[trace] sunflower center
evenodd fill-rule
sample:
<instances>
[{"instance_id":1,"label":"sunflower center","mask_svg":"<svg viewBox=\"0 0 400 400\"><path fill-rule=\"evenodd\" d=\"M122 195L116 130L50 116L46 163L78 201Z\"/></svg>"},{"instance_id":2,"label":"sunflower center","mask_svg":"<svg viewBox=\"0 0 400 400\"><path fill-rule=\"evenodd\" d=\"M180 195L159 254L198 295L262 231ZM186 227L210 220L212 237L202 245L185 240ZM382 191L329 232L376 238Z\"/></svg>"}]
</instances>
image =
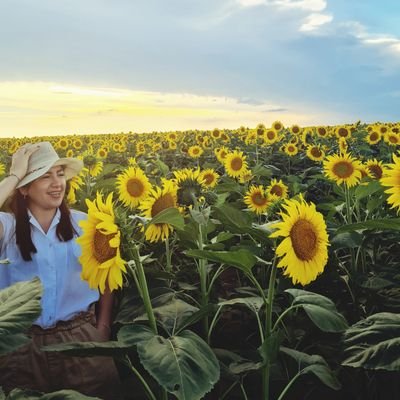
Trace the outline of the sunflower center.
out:
<instances>
[{"instance_id":1,"label":"sunflower center","mask_svg":"<svg viewBox=\"0 0 400 400\"><path fill-rule=\"evenodd\" d=\"M354 168L352 164L346 161L339 161L334 165L333 170L334 174L339 177L342 178L348 178L353 174L354 170Z\"/></svg>"},{"instance_id":2,"label":"sunflower center","mask_svg":"<svg viewBox=\"0 0 400 400\"><path fill-rule=\"evenodd\" d=\"M375 141L378 140L379 137L377 132L372 132L370 135L370 139L371 141Z\"/></svg>"},{"instance_id":3,"label":"sunflower center","mask_svg":"<svg viewBox=\"0 0 400 400\"><path fill-rule=\"evenodd\" d=\"M317 129L319 135L321 136L325 136L327 132L325 128L320 127L319 129L318 127L318 131Z\"/></svg>"},{"instance_id":4,"label":"sunflower center","mask_svg":"<svg viewBox=\"0 0 400 400\"><path fill-rule=\"evenodd\" d=\"M270 130L271 131L268 131L266 135L269 140L273 140L275 137L275 132Z\"/></svg>"},{"instance_id":5,"label":"sunflower center","mask_svg":"<svg viewBox=\"0 0 400 400\"><path fill-rule=\"evenodd\" d=\"M267 198L262 195L262 193L258 192L257 192L253 194L251 198L252 198L253 205L254 204L258 206L264 206L267 202Z\"/></svg>"},{"instance_id":6,"label":"sunflower center","mask_svg":"<svg viewBox=\"0 0 400 400\"><path fill-rule=\"evenodd\" d=\"M175 207L175 201L173 196L169 193L167 193L156 200L153 205L151 210L151 214L152 218L153 218L161 212L168 208Z\"/></svg>"},{"instance_id":7,"label":"sunflower center","mask_svg":"<svg viewBox=\"0 0 400 400\"><path fill-rule=\"evenodd\" d=\"M240 171L243 165L243 162L241 158L240 157L236 157L232 159L231 164L231 169L235 171Z\"/></svg>"},{"instance_id":8,"label":"sunflower center","mask_svg":"<svg viewBox=\"0 0 400 400\"><path fill-rule=\"evenodd\" d=\"M275 130L280 131L278 130L282 129L282 125L278 123L274 124L274 126Z\"/></svg>"},{"instance_id":9,"label":"sunflower center","mask_svg":"<svg viewBox=\"0 0 400 400\"><path fill-rule=\"evenodd\" d=\"M282 189L279 185L275 185L271 188L270 193L275 195L279 197L281 197L283 195L283 191Z\"/></svg>"},{"instance_id":10,"label":"sunflower center","mask_svg":"<svg viewBox=\"0 0 400 400\"><path fill-rule=\"evenodd\" d=\"M132 178L128 180L126 187L127 190L131 197L139 197L143 194L144 190L144 186L142 181L136 178Z\"/></svg>"},{"instance_id":11,"label":"sunflower center","mask_svg":"<svg viewBox=\"0 0 400 400\"><path fill-rule=\"evenodd\" d=\"M338 135L341 137L347 137L348 135L349 134L347 129L345 128L340 128L338 131Z\"/></svg>"},{"instance_id":12,"label":"sunflower center","mask_svg":"<svg viewBox=\"0 0 400 400\"><path fill-rule=\"evenodd\" d=\"M398 141L397 137L393 135L389 136L389 141L392 143L397 143Z\"/></svg>"},{"instance_id":13,"label":"sunflower center","mask_svg":"<svg viewBox=\"0 0 400 400\"><path fill-rule=\"evenodd\" d=\"M311 150L311 154L315 157L321 157L322 154L320 149L317 147L313 147Z\"/></svg>"},{"instance_id":14,"label":"sunflower center","mask_svg":"<svg viewBox=\"0 0 400 400\"><path fill-rule=\"evenodd\" d=\"M214 179L214 175L211 173L207 173L209 174L204 174L203 177L204 180L206 185L211 185L209 184L213 183Z\"/></svg>"},{"instance_id":15,"label":"sunflower center","mask_svg":"<svg viewBox=\"0 0 400 400\"><path fill-rule=\"evenodd\" d=\"M369 171L373 174L376 179L380 179L381 178L383 173L382 168L378 165L372 165L368 166Z\"/></svg>"},{"instance_id":16,"label":"sunflower center","mask_svg":"<svg viewBox=\"0 0 400 400\"><path fill-rule=\"evenodd\" d=\"M303 261L308 261L312 259L315 255L317 250L317 235L315 231L314 226L308 221L304 219L299 219L293 226L290 232L290 236L293 248L294 251L297 257Z\"/></svg>"},{"instance_id":17,"label":"sunflower center","mask_svg":"<svg viewBox=\"0 0 400 400\"><path fill-rule=\"evenodd\" d=\"M117 250L116 248L112 248L109 244L109 240L113 238L116 234L110 234L106 235L97 230L95 231L93 242L93 255L98 262L102 263L116 256Z\"/></svg>"}]
</instances>

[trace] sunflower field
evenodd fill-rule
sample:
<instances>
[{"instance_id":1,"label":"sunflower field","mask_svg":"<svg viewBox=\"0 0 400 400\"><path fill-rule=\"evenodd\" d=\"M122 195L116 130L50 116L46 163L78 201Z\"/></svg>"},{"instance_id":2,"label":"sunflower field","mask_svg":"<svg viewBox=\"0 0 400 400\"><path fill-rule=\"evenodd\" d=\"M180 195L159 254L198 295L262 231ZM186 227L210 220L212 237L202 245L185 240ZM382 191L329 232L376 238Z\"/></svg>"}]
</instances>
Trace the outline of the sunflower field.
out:
<instances>
[{"instance_id":1,"label":"sunflower field","mask_svg":"<svg viewBox=\"0 0 400 400\"><path fill-rule=\"evenodd\" d=\"M123 384L126 399L234 400L347 399L400 399L400 195L400 123L355 124L338 126L286 127L278 120L270 127L260 124L254 129L242 127L236 130L189 131L58 136L0 140L0 178L8 171L11 155L22 143L49 140L61 157L77 157L83 160L85 167L79 176L69 181L67 199L70 206L88 213L88 219L82 223L83 235L77 240L81 247L82 278L103 293L108 287L116 293L117 301L111 342L68 344L47 349L73 355L109 355L115 357Z\"/></svg>"}]
</instances>

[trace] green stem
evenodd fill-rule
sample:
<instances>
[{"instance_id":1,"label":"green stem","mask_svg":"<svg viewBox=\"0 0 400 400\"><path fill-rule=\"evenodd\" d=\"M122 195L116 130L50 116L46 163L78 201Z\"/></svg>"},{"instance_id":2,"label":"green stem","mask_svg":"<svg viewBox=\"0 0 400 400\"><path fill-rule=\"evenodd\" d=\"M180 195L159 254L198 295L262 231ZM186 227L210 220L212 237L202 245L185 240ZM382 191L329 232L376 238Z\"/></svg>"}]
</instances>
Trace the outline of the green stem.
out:
<instances>
[{"instance_id":1,"label":"green stem","mask_svg":"<svg viewBox=\"0 0 400 400\"><path fill-rule=\"evenodd\" d=\"M277 319L272 329L272 332L274 332L278 326L279 324L286 315L291 311L297 308L300 308L304 306L301 304L297 304L299 305L292 305L288 308L281 314L280 315Z\"/></svg>"},{"instance_id":2,"label":"green stem","mask_svg":"<svg viewBox=\"0 0 400 400\"><path fill-rule=\"evenodd\" d=\"M171 261L172 257L172 253L170 247L169 239L168 237L165 241L166 257L166 270L169 274L172 270L172 265Z\"/></svg>"},{"instance_id":3,"label":"green stem","mask_svg":"<svg viewBox=\"0 0 400 400\"><path fill-rule=\"evenodd\" d=\"M265 334L264 341L269 339L271 335L272 331L272 312L274 297L276 278L277 271L276 264L276 253L271 267L270 278L269 282L268 295L266 307L265 326ZM265 366L263 369L263 400L269 400L270 384L270 363L268 359Z\"/></svg>"},{"instance_id":4,"label":"green stem","mask_svg":"<svg viewBox=\"0 0 400 400\"><path fill-rule=\"evenodd\" d=\"M136 246L134 243L131 248L132 255L135 262L137 275L137 281L139 285L140 290L147 316L148 317L150 326L154 334L158 334L157 326L153 310L149 293L148 288L147 282L140 256L137 244Z\"/></svg>"},{"instance_id":5,"label":"green stem","mask_svg":"<svg viewBox=\"0 0 400 400\"><path fill-rule=\"evenodd\" d=\"M207 261L204 259L199 259L199 270L200 282L201 296L200 303L202 308L206 308L208 304L208 300L209 296L208 297L207 278ZM204 337L207 338L209 337L209 322L208 315L205 315L203 319L203 323ZM203 250L204 246L203 239L202 226L203 225L199 224L198 245L199 250Z\"/></svg>"},{"instance_id":6,"label":"green stem","mask_svg":"<svg viewBox=\"0 0 400 400\"><path fill-rule=\"evenodd\" d=\"M146 392L148 398L152 400L157 400L157 399L145 380L138 370L133 366L128 356L126 354L125 358L125 362L127 365L137 377L139 379L143 386Z\"/></svg>"},{"instance_id":7,"label":"green stem","mask_svg":"<svg viewBox=\"0 0 400 400\"><path fill-rule=\"evenodd\" d=\"M350 192L349 188L345 185L344 187L345 195L346 208L347 224L351 224L352 222L352 218L351 199ZM354 248L350 248L351 262L351 269L352 273L356 272L356 268L357 266L356 261Z\"/></svg>"},{"instance_id":8,"label":"green stem","mask_svg":"<svg viewBox=\"0 0 400 400\"><path fill-rule=\"evenodd\" d=\"M305 370L302 370L296 374L289 382L285 387L283 391L281 393L278 399L276 400L282 400L288 391L291 386L292 386L296 379L302 375L304 371Z\"/></svg>"}]
</instances>

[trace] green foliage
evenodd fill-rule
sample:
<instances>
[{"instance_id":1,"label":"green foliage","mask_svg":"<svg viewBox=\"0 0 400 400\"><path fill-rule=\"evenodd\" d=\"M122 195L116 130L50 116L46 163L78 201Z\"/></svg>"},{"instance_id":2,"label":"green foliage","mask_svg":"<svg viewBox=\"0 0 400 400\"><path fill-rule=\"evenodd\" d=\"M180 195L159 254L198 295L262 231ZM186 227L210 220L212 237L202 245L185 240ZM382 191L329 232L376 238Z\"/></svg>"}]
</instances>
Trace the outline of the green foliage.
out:
<instances>
[{"instance_id":1,"label":"green foliage","mask_svg":"<svg viewBox=\"0 0 400 400\"><path fill-rule=\"evenodd\" d=\"M359 321L346 330L343 337L344 351L345 358L341 365L352 367L375 370L400 371L400 315L392 313L383 312L372 315L363 320Z\"/></svg>"},{"instance_id":2,"label":"green foliage","mask_svg":"<svg viewBox=\"0 0 400 400\"><path fill-rule=\"evenodd\" d=\"M348 326L345 319L337 310L334 302L326 297L319 294L298 289L288 289L284 291L288 293L294 298L292 304L293 307L299 307L303 309L315 325L324 332L343 332Z\"/></svg>"},{"instance_id":3,"label":"green foliage","mask_svg":"<svg viewBox=\"0 0 400 400\"><path fill-rule=\"evenodd\" d=\"M41 312L40 302L42 290L40 280L36 278L31 281L20 282L13 285L0 291L0 355L2 355L15 350L19 347L27 343L29 340L24 334L39 316Z\"/></svg>"}]
</instances>

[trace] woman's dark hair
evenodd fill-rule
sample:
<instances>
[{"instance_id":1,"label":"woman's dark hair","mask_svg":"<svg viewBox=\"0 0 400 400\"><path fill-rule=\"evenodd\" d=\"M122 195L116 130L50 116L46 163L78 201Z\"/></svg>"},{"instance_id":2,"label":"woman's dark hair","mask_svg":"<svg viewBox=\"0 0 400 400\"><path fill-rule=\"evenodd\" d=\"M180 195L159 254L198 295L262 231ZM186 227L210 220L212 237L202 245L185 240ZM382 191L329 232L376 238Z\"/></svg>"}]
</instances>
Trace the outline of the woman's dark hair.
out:
<instances>
[{"instance_id":1,"label":"woman's dark hair","mask_svg":"<svg viewBox=\"0 0 400 400\"><path fill-rule=\"evenodd\" d=\"M32 261L32 253L36 253L37 250L32 241L31 234L31 229L26 201L23 195L17 190L11 201L10 207L12 212L15 216L16 224L15 232L16 238L16 243L19 248L22 258L26 261ZM72 224L71 220L70 211L64 198L59 208L61 213L60 220L56 228L56 234L59 240L65 242L71 240L77 233Z\"/></svg>"}]
</instances>

